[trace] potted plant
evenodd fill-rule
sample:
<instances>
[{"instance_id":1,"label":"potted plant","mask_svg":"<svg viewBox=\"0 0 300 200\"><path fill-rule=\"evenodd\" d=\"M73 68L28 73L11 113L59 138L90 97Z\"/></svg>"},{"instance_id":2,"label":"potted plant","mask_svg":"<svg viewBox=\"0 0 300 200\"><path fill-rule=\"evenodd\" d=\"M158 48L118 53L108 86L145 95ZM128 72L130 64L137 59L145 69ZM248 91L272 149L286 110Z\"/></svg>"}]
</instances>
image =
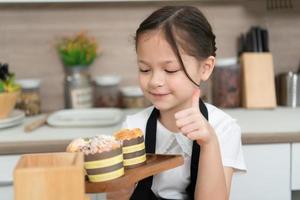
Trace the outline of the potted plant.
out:
<instances>
[{"instance_id":1,"label":"potted plant","mask_svg":"<svg viewBox=\"0 0 300 200\"><path fill-rule=\"evenodd\" d=\"M0 119L2 119L7 118L14 108L17 99L20 92L20 85L16 84L15 82L15 78L14 74L9 72L8 64L3 64L3 66L0 62Z\"/></svg>"},{"instance_id":2,"label":"potted plant","mask_svg":"<svg viewBox=\"0 0 300 200\"><path fill-rule=\"evenodd\" d=\"M97 55L97 44L95 40L87 35L86 32L81 32L72 37L65 37L60 40L57 45L57 47L58 53L63 64L66 68L68 68L87 67L91 65L95 59Z\"/></svg>"},{"instance_id":3,"label":"potted plant","mask_svg":"<svg viewBox=\"0 0 300 200\"><path fill-rule=\"evenodd\" d=\"M97 43L94 38L90 37L85 32L81 32L73 36L65 37L59 40L57 44L57 48L58 54L61 60L65 70L65 79L64 83L65 93L65 108L89 108L93 106L92 91L92 86L89 72L88 68L94 61L97 56Z\"/></svg>"}]
</instances>

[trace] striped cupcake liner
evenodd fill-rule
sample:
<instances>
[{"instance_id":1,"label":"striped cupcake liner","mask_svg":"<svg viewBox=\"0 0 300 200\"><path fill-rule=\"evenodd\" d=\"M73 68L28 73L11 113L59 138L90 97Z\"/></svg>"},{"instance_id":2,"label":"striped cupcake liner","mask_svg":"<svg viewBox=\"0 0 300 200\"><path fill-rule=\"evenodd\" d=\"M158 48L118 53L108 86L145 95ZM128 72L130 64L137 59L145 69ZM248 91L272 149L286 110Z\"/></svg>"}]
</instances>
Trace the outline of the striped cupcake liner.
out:
<instances>
[{"instance_id":1,"label":"striped cupcake liner","mask_svg":"<svg viewBox=\"0 0 300 200\"><path fill-rule=\"evenodd\" d=\"M85 159L84 166L88 176L90 182L101 182L111 180L120 177L125 174L124 173L123 158L122 149L118 148L108 152L104 152L95 154L85 155Z\"/></svg>"},{"instance_id":2,"label":"striped cupcake liner","mask_svg":"<svg viewBox=\"0 0 300 200\"><path fill-rule=\"evenodd\" d=\"M129 140L123 140L123 148L122 146L123 155L124 161L123 159L123 164L125 168L125 169L129 169L141 166L145 164L146 162L146 158L145 147L144 138L145 137L141 136L140 137Z\"/></svg>"}]
</instances>

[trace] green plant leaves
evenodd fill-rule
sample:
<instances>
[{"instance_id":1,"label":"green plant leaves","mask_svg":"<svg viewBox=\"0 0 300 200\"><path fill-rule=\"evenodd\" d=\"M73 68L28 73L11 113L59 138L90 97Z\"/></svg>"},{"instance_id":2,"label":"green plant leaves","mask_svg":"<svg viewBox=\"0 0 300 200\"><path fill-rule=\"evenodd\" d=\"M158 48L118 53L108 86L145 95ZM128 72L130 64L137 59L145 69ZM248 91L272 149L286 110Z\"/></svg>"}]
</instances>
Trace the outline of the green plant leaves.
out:
<instances>
[{"instance_id":1,"label":"green plant leaves","mask_svg":"<svg viewBox=\"0 0 300 200\"><path fill-rule=\"evenodd\" d=\"M5 92L14 92L20 90L20 85L15 83L15 76L14 74L9 72L8 65L6 63L2 65L0 62L0 93Z\"/></svg>"},{"instance_id":2,"label":"green plant leaves","mask_svg":"<svg viewBox=\"0 0 300 200\"><path fill-rule=\"evenodd\" d=\"M86 35L85 33L80 33L73 38L64 38L58 43L57 47L59 55L63 63L66 67L79 66L77 65L84 66L88 66L93 62L97 55L97 43Z\"/></svg>"},{"instance_id":3,"label":"green plant leaves","mask_svg":"<svg viewBox=\"0 0 300 200\"><path fill-rule=\"evenodd\" d=\"M4 84L1 80L0 82L0 93L4 92L5 91Z\"/></svg>"}]
</instances>

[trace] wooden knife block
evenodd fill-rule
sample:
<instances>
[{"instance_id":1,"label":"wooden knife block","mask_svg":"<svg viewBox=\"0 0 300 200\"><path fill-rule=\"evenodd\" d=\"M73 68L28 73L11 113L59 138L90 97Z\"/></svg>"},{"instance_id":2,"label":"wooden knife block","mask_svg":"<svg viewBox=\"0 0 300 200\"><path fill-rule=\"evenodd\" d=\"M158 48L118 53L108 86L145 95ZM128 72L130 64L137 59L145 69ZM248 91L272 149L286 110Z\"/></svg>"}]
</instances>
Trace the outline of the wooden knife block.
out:
<instances>
[{"instance_id":1,"label":"wooden knife block","mask_svg":"<svg viewBox=\"0 0 300 200\"><path fill-rule=\"evenodd\" d=\"M15 200L82 200L86 199L85 192L83 160L83 155L80 153L48 153L46 154L29 154L21 156L21 157L14 170L14 186Z\"/></svg>"},{"instance_id":2,"label":"wooden knife block","mask_svg":"<svg viewBox=\"0 0 300 200\"><path fill-rule=\"evenodd\" d=\"M241 56L243 88L242 93L242 103L243 107L248 108L272 108L276 107L277 103L276 104L275 81L273 61L272 53L243 53Z\"/></svg>"}]
</instances>

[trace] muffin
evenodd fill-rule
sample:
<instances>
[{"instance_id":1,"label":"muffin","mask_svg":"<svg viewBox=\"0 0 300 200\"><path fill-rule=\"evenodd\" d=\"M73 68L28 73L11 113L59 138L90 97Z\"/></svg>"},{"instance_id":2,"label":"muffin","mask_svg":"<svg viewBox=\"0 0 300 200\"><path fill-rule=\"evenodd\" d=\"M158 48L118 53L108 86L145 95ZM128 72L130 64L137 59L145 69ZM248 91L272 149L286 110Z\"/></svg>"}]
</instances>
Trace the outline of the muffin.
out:
<instances>
[{"instance_id":1,"label":"muffin","mask_svg":"<svg viewBox=\"0 0 300 200\"><path fill-rule=\"evenodd\" d=\"M120 177L124 175L123 158L122 152L121 145L120 141L117 141L114 137L105 135L100 135L89 138L84 138L86 139L81 138L73 140L68 146L67 149L68 152L84 152L84 166L90 182L101 182L111 180Z\"/></svg>"},{"instance_id":2,"label":"muffin","mask_svg":"<svg viewBox=\"0 0 300 200\"><path fill-rule=\"evenodd\" d=\"M125 169L129 169L141 166L145 164L146 163L146 159L145 146L143 133L140 129L136 128L136 129L129 130L131 129L123 129L115 133L114 135L116 139L122 142L123 162Z\"/></svg>"}]
</instances>

